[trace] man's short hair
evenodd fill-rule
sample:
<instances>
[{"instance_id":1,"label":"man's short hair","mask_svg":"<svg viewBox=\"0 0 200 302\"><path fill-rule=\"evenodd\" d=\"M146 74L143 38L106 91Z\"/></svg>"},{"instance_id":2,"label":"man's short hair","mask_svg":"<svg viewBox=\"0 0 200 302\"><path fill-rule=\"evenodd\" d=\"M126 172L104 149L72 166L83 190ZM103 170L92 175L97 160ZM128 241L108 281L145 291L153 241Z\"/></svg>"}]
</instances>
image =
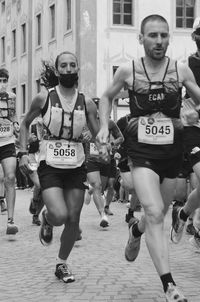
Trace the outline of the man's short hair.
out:
<instances>
[{"instance_id":1,"label":"man's short hair","mask_svg":"<svg viewBox=\"0 0 200 302\"><path fill-rule=\"evenodd\" d=\"M0 77L2 78L6 78L8 81L9 75L9 73L7 69L5 68L0 68Z\"/></svg>"},{"instance_id":2,"label":"man's short hair","mask_svg":"<svg viewBox=\"0 0 200 302\"><path fill-rule=\"evenodd\" d=\"M153 15L150 15L144 18L141 23L141 27L140 30L141 34L144 34L144 29L147 22L152 21L158 21L166 23L168 26L168 23L166 19L160 15L156 14L151 14Z\"/></svg>"}]
</instances>

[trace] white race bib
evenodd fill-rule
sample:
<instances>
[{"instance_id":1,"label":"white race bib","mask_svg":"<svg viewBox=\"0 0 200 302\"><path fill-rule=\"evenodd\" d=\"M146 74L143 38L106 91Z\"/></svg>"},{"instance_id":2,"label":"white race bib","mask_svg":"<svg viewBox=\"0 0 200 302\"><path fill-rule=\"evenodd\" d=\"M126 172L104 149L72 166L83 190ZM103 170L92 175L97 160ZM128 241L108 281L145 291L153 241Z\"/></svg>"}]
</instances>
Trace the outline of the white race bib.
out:
<instances>
[{"instance_id":1,"label":"white race bib","mask_svg":"<svg viewBox=\"0 0 200 302\"><path fill-rule=\"evenodd\" d=\"M0 124L0 137L7 137L12 136L13 132L13 127L10 121L1 119Z\"/></svg>"},{"instance_id":2,"label":"white race bib","mask_svg":"<svg viewBox=\"0 0 200 302\"><path fill-rule=\"evenodd\" d=\"M77 163L77 143L74 142L48 141L46 147L46 161L53 164L58 164L58 165L62 164L73 165Z\"/></svg>"},{"instance_id":3,"label":"white race bib","mask_svg":"<svg viewBox=\"0 0 200 302\"><path fill-rule=\"evenodd\" d=\"M99 152L97 147L95 143L90 143L90 155L99 156Z\"/></svg>"},{"instance_id":4,"label":"white race bib","mask_svg":"<svg viewBox=\"0 0 200 302\"><path fill-rule=\"evenodd\" d=\"M144 117L140 117L138 121L138 141L143 143L150 144L156 144L160 145L173 144L174 140L174 129L172 121L170 118L164 118Z\"/></svg>"}]
</instances>

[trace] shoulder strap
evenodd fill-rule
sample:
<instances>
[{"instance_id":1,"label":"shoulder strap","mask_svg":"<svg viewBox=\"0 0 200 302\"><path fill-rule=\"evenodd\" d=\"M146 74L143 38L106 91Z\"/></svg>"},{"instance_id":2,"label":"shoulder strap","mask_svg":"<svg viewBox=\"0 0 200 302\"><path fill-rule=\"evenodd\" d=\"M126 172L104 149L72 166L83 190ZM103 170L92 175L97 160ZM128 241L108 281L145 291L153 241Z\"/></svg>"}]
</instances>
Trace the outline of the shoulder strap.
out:
<instances>
[{"instance_id":1,"label":"shoulder strap","mask_svg":"<svg viewBox=\"0 0 200 302\"><path fill-rule=\"evenodd\" d=\"M132 65L133 75L133 79L132 88L134 91L135 77L135 64L133 59L132 61Z\"/></svg>"},{"instance_id":2,"label":"shoulder strap","mask_svg":"<svg viewBox=\"0 0 200 302\"><path fill-rule=\"evenodd\" d=\"M167 56L168 61L167 64L164 75L162 81L163 82L166 76L170 62L170 58L168 57Z\"/></svg>"}]
</instances>

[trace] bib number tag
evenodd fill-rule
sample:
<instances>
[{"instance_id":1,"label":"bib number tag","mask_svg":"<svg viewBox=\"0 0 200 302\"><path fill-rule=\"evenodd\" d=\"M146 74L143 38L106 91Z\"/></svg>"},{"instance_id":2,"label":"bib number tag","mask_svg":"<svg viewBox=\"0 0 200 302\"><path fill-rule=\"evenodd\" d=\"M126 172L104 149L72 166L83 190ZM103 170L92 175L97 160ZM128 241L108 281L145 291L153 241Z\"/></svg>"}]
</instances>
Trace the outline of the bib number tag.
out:
<instances>
[{"instance_id":1,"label":"bib number tag","mask_svg":"<svg viewBox=\"0 0 200 302\"><path fill-rule=\"evenodd\" d=\"M4 121L1 121L0 124L0 137L7 137L11 136L13 132L13 128L11 123L7 121L8 122Z\"/></svg>"},{"instance_id":2,"label":"bib number tag","mask_svg":"<svg viewBox=\"0 0 200 302\"><path fill-rule=\"evenodd\" d=\"M90 143L90 155L92 155L99 156L99 152L97 146L96 147L95 143Z\"/></svg>"},{"instance_id":3,"label":"bib number tag","mask_svg":"<svg viewBox=\"0 0 200 302\"><path fill-rule=\"evenodd\" d=\"M55 141L49 141L48 143L47 141L46 152L46 158L47 162L49 162L53 164L69 164L73 165L77 163L77 147L76 143Z\"/></svg>"},{"instance_id":4,"label":"bib number tag","mask_svg":"<svg viewBox=\"0 0 200 302\"><path fill-rule=\"evenodd\" d=\"M150 144L156 144L160 145L173 144L174 140L174 129L173 124L170 118L160 118L144 117L140 117L138 121L138 141L143 143Z\"/></svg>"}]
</instances>

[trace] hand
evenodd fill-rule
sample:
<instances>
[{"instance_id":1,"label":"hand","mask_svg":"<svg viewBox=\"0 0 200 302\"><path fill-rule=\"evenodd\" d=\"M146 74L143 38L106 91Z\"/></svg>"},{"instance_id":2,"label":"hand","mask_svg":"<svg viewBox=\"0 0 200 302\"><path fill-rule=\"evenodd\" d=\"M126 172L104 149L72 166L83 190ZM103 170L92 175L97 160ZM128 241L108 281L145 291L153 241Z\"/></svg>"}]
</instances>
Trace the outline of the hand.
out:
<instances>
[{"instance_id":1,"label":"hand","mask_svg":"<svg viewBox=\"0 0 200 302\"><path fill-rule=\"evenodd\" d=\"M109 135L109 131L107 127L101 127L96 137L96 141L100 143L101 144L107 144Z\"/></svg>"},{"instance_id":2,"label":"hand","mask_svg":"<svg viewBox=\"0 0 200 302\"><path fill-rule=\"evenodd\" d=\"M27 155L23 155L19 161L19 167L21 171L24 175L27 175L33 172L31 168L29 167L31 167L30 164L29 156Z\"/></svg>"},{"instance_id":3,"label":"hand","mask_svg":"<svg viewBox=\"0 0 200 302\"><path fill-rule=\"evenodd\" d=\"M104 128L102 127L96 137L96 144L99 152L100 158L107 162L109 161L110 157L108 150L107 144L109 133L108 128Z\"/></svg>"},{"instance_id":4,"label":"hand","mask_svg":"<svg viewBox=\"0 0 200 302\"><path fill-rule=\"evenodd\" d=\"M82 143L83 142L87 142L91 141L92 137L92 135L90 131L88 130L87 130L83 132L81 136Z\"/></svg>"},{"instance_id":5,"label":"hand","mask_svg":"<svg viewBox=\"0 0 200 302\"><path fill-rule=\"evenodd\" d=\"M191 126L197 123L199 119L199 115L197 111L194 109L188 109L184 111L181 116L182 120L183 120L183 124L189 125Z\"/></svg>"}]
</instances>

